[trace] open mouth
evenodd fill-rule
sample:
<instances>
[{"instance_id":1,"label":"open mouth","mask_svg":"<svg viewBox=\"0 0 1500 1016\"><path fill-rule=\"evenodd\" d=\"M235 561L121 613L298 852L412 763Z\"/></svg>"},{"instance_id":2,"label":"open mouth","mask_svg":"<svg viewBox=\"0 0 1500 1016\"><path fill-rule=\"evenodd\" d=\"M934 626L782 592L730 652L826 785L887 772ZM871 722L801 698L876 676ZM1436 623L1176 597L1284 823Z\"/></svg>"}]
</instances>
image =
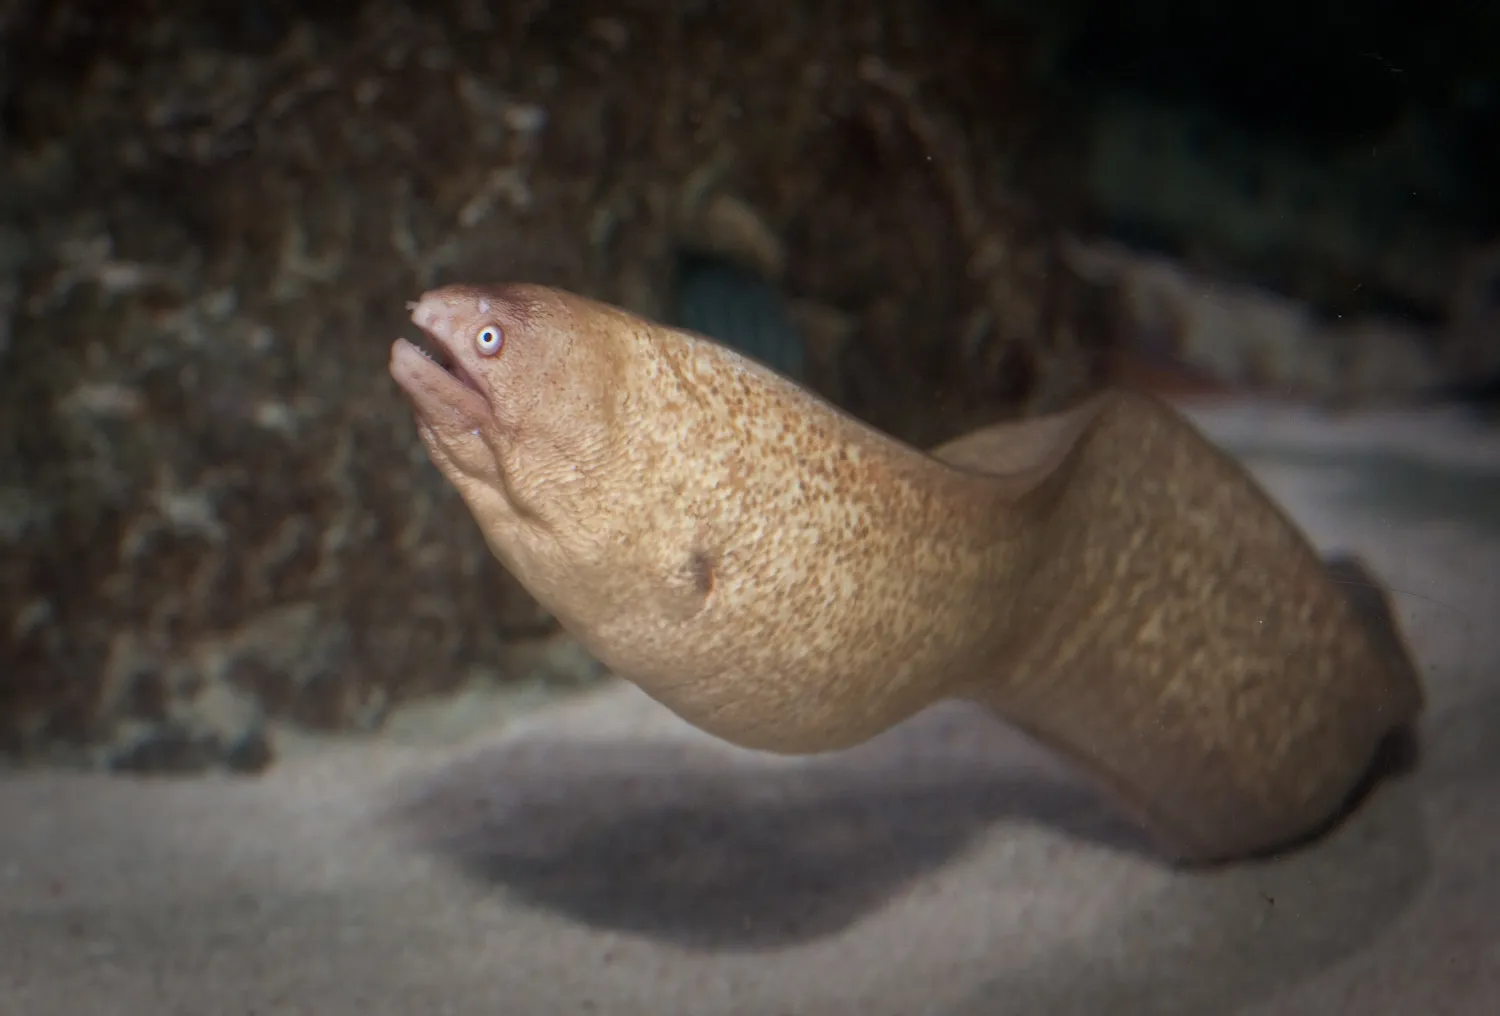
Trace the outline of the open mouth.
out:
<instances>
[{"instance_id":1,"label":"open mouth","mask_svg":"<svg viewBox=\"0 0 1500 1016\"><path fill-rule=\"evenodd\" d=\"M459 361L452 355L441 341L425 329L419 329L421 333L421 341L411 345L428 360L445 371L452 378L478 394L484 395L485 391Z\"/></svg>"}]
</instances>

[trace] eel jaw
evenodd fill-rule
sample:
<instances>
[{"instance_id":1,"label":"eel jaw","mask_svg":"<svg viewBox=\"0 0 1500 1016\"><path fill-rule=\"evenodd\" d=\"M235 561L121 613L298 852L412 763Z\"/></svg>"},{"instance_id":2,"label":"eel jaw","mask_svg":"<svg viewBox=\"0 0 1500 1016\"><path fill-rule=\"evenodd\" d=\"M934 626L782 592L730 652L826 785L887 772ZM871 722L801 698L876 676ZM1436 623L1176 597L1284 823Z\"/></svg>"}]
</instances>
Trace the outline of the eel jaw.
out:
<instances>
[{"instance_id":1,"label":"eel jaw","mask_svg":"<svg viewBox=\"0 0 1500 1016\"><path fill-rule=\"evenodd\" d=\"M433 314L431 308L421 303L410 305L413 310L412 320L420 329L425 341L424 345L414 345L424 356L482 397L487 396L487 391L452 347L454 341L451 322L448 318Z\"/></svg>"},{"instance_id":2,"label":"eel jaw","mask_svg":"<svg viewBox=\"0 0 1500 1016\"><path fill-rule=\"evenodd\" d=\"M445 367L415 344L400 337L392 343L388 370L413 407L419 432L435 465L455 483L461 475L493 485L499 481L499 468L494 454L485 439L486 430L493 426L493 417L487 400L473 385Z\"/></svg>"},{"instance_id":3,"label":"eel jaw","mask_svg":"<svg viewBox=\"0 0 1500 1016\"><path fill-rule=\"evenodd\" d=\"M412 321L422 332L425 346L398 338L391 349L390 373L413 403L420 418L430 426L437 427L457 414L467 429L480 427L489 420L488 392L454 347L454 325L452 317L427 294L420 300L408 304Z\"/></svg>"},{"instance_id":4,"label":"eel jaw","mask_svg":"<svg viewBox=\"0 0 1500 1016\"><path fill-rule=\"evenodd\" d=\"M460 364L447 365L415 344L399 337L392 345L389 366L390 374L413 404L418 414L430 425L441 428L461 423L470 429L488 424L491 416L485 392Z\"/></svg>"}]
</instances>

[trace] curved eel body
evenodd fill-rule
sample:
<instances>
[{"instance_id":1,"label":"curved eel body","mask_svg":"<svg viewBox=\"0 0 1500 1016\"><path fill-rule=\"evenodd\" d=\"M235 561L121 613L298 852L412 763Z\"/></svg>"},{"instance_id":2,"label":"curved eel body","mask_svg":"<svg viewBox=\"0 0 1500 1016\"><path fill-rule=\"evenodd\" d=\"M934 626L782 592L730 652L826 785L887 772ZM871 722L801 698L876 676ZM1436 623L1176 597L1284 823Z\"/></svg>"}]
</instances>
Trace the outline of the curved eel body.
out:
<instances>
[{"instance_id":1,"label":"curved eel body","mask_svg":"<svg viewBox=\"0 0 1500 1016\"><path fill-rule=\"evenodd\" d=\"M563 291L522 285L438 288L413 305L413 319L439 350L443 365L402 339L392 346L390 371L410 401L431 459L462 495L497 558L601 661L693 725L739 746L798 755L853 747L944 697L972 698L1081 767L1184 860L1209 861L1275 849L1327 823L1364 777L1384 736L1409 724L1423 704L1414 670L1364 627L1306 539L1240 468L1167 407L1148 397L1111 391L1061 415L986 428L924 453L858 421L782 376L720 344Z\"/></svg>"}]
</instances>

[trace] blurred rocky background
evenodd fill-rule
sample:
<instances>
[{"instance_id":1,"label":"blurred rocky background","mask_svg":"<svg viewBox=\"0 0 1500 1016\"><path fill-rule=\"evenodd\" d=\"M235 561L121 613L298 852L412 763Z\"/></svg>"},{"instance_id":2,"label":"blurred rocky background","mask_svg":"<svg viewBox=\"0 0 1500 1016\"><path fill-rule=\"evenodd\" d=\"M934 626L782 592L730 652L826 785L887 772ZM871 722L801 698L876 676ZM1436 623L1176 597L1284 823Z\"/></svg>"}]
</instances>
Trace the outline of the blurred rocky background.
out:
<instances>
[{"instance_id":1,"label":"blurred rocky background","mask_svg":"<svg viewBox=\"0 0 1500 1016\"><path fill-rule=\"evenodd\" d=\"M408 331L404 301L443 281L523 278L570 287L738 343L900 437L925 445L987 420L1055 409L1112 380L1169 390L1270 387L1332 405L1480 395L1500 374L1500 72L1492 54L1500 17L1481 4L1247 4L944 2L483 2L0 2L0 757L134 770L260 769L274 759L279 731L391 731L436 708L451 716L494 689L559 689L595 681L599 670L491 559L462 505L427 462L384 366L391 336Z\"/></svg>"}]
</instances>

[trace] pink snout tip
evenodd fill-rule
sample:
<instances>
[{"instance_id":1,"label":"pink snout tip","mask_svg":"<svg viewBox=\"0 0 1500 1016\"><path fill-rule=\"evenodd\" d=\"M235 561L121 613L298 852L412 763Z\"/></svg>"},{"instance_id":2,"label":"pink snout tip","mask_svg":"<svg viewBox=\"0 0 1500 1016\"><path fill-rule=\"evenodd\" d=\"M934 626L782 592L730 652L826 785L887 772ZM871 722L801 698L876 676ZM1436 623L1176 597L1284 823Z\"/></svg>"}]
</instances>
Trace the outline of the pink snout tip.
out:
<instances>
[{"instance_id":1,"label":"pink snout tip","mask_svg":"<svg viewBox=\"0 0 1500 1016\"><path fill-rule=\"evenodd\" d=\"M453 327L451 315L447 306L430 292L417 301L407 303L411 312L411 321L420 328L432 335L442 338L448 338Z\"/></svg>"}]
</instances>

